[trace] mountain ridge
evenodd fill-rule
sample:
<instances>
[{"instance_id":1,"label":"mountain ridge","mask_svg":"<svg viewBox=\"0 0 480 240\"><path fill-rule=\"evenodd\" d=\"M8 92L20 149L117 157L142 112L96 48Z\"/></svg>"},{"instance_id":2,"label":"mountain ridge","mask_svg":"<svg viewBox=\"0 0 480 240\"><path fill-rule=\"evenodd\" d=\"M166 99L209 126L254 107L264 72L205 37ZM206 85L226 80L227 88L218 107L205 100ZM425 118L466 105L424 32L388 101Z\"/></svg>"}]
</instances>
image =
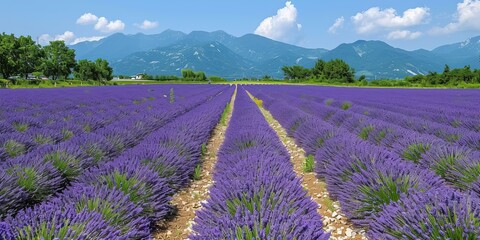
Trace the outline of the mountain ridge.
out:
<instances>
[{"instance_id":1,"label":"mountain ridge","mask_svg":"<svg viewBox=\"0 0 480 240\"><path fill-rule=\"evenodd\" d=\"M282 67L286 65L300 65L306 67L312 67L318 59L329 60L339 58L345 61L356 70L357 76L364 75L369 79L379 79L386 78L395 79L420 74L427 74L432 71L442 71L445 64L455 68L470 65L476 66L480 52L480 36L471 38L463 42L444 45L431 50L419 49L410 51L394 47L382 41L376 40L358 40L352 43L343 43L330 50L319 48L305 48L277 41L261 36L253 34L248 34L238 37L229 34L221 30L211 32L201 31L193 31L188 34L170 29L158 34L146 35L141 33L128 35L117 33L98 41L79 43L71 46L77 52L77 59L90 59L103 58L109 60L116 74L131 75L144 72L153 75L180 75L183 68L191 68L197 71L205 71L207 75L216 75L230 79L248 77L262 77L266 75L277 78L283 78Z\"/></svg>"}]
</instances>

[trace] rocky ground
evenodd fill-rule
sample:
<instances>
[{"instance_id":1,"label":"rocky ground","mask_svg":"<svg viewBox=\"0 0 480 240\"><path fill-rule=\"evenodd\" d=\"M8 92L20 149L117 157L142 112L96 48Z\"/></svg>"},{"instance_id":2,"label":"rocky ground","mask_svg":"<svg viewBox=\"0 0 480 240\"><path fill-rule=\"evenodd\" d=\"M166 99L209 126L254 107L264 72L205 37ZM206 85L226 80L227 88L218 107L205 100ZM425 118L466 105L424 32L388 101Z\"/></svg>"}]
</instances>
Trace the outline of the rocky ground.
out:
<instances>
[{"instance_id":1,"label":"rocky ground","mask_svg":"<svg viewBox=\"0 0 480 240\"><path fill-rule=\"evenodd\" d=\"M358 240L363 239L367 239L365 236L365 230L354 227L341 212L339 202L330 200L328 191L327 191L325 182L321 181L315 177L315 173L305 173L303 170L303 165L306 158L304 150L295 143L294 139L288 136L284 128L273 117L268 111L261 107L260 109L272 128L276 131L291 156L291 160L294 166L294 170L298 177L302 179L302 186L307 190L308 194L318 205L317 211L320 213L323 219L324 230L331 233L331 240L337 240L354 239Z\"/></svg>"},{"instance_id":2,"label":"rocky ground","mask_svg":"<svg viewBox=\"0 0 480 240\"><path fill-rule=\"evenodd\" d=\"M224 136L229 122L232 115L236 93L235 92L230 103L230 111L227 116L226 120L226 124L218 124L212 133L211 139L209 141L206 146L207 150L203 157L202 167L202 171L200 180L192 181L189 187L181 190L174 196L171 202L177 209L176 213L171 218L166 220L165 222L159 223L160 227L159 231L154 235L155 239L164 240L174 240L187 239L191 232L195 216L195 212L201 208L203 203L209 198L209 189L213 182L213 173L215 165L217 161L217 154L224 140Z\"/></svg>"}]
</instances>

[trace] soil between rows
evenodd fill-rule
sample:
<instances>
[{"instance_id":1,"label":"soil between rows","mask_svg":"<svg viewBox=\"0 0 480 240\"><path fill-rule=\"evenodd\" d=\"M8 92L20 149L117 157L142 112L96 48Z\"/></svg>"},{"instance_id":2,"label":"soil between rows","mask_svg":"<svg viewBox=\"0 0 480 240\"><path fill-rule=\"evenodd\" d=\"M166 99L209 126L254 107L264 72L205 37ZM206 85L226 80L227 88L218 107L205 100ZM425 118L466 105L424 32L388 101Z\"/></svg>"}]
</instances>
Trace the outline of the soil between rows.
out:
<instances>
[{"instance_id":1,"label":"soil between rows","mask_svg":"<svg viewBox=\"0 0 480 240\"><path fill-rule=\"evenodd\" d=\"M302 185L314 202L318 204L317 212L322 216L323 222L324 230L331 233L331 239L341 240L346 239L351 239L360 240L367 239L365 236L365 232L363 229L355 228L341 212L340 209L340 205L338 201L333 201L329 198L329 194L326 187L326 183L316 178L315 173L305 173L303 170L304 159L306 158L304 150L296 144L294 139L288 136L286 131L276 119L271 115L269 111L260 106L259 108L272 129L275 130L281 141L290 154L295 173L302 181ZM248 93L251 98L254 97L249 93Z\"/></svg>"},{"instance_id":2,"label":"soil between rows","mask_svg":"<svg viewBox=\"0 0 480 240\"><path fill-rule=\"evenodd\" d=\"M225 138L225 133L232 115L237 90L235 90L230 102L230 110L227 114L225 124L219 123L212 132L211 137L206 146L206 152L202 160L202 168L200 180L192 181L188 187L181 190L174 195L171 204L175 206L176 210L172 216L159 224L161 228L154 235L155 239L164 240L172 240L187 239L192 230L192 226L195 216L195 212L202 208L202 202L205 202L209 197L209 189L213 183L213 173L217 159L217 154Z\"/></svg>"}]
</instances>

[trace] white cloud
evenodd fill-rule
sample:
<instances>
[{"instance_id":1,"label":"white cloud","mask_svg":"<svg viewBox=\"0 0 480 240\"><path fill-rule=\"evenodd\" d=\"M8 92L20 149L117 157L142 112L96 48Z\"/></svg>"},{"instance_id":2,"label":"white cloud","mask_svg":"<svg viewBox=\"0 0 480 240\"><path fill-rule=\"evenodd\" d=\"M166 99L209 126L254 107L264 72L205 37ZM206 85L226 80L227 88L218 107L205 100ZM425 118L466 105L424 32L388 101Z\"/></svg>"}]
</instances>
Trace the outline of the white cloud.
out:
<instances>
[{"instance_id":1,"label":"white cloud","mask_svg":"<svg viewBox=\"0 0 480 240\"><path fill-rule=\"evenodd\" d=\"M335 23L328 29L328 32L334 34L338 31L337 30L343 26L345 19L343 16L341 17L336 19Z\"/></svg>"},{"instance_id":2,"label":"white cloud","mask_svg":"<svg viewBox=\"0 0 480 240\"><path fill-rule=\"evenodd\" d=\"M144 20L141 24L136 24L134 25L142 29L146 30L155 28L159 26L159 23L155 21Z\"/></svg>"},{"instance_id":3,"label":"white cloud","mask_svg":"<svg viewBox=\"0 0 480 240\"><path fill-rule=\"evenodd\" d=\"M79 24L84 25L88 25L97 23L97 22L99 18L95 15L91 13L86 13L77 19L76 23Z\"/></svg>"},{"instance_id":4,"label":"white cloud","mask_svg":"<svg viewBox=\"0 0 480 240\"><path fill-rule=\"evenodd\" d=\"M391 8L385 9L383 10L377 7L373 7L364 12L358 13L351 18L356 27L356 31L361 34L366 33L374 32L387 29L394 29L410 27L419 25L425 23L429 16L430 16L430 12L429 8L423 7L419 7L411 9L404 11L402 16L398 15L395 9Z\"/></svg>"},{"instance_id":5,"label":"white cloud","mask_svg":"<svg viewBox=\"0 0 480 240\"><path fill-rule=\"evenodd\" d=\"M284 7L278 10L276 15L269 17L264 19L256 29L254 33L262 36L276 40L294 43L298 41L298 34L302 28L301 24L297 23L297 10L294 5L291 1L287 1Z\"/></svg>"},{"instance_id":6,"label":"white cloud","mask_svg":"<svg viewBox=\"0 0 480 240\"><path fill-rule=\"evenodd\" d=\"M100 17L94 27L95 29L96 30L107 33L112 32L120 31L124 30L125 26L125 25L121 20L109 21L104 17Z\"/></svg>"},{"instance_id":7,"label":"white cloud","mask_svg":"<svg viewBox=\"0 0 480 240\"><path fill-rule=\"evenodd\" d=\"M48 34L44 34L39 37L39 43L43 45L45 45L49 44L50 41L63 41L67 44L70 44L75 39L75 35L74 33L70 31L67 31L62 34L53 36L52 36Z\"/></svg>"},{"instance_id":8,"label":"white cloud","mask_svg":"<svg viewBox=\"0 0 480 240\"><path fill-rule=\"evenodd\" d=\"M70 31L66 31L65 33L53 36L52 36L48 34L44 34L39 37L39 43L42 45L47 45L52 41L63 41L68 45L73 45L81 42L90 41L97 41L102 39L106 37L102 36L82 37L76 37L74 33Z\"/></svg>"},{"instance_id":9,"label":"white cloud","mask_svg":"<svg viewBox=\"0 0 480 240\"><path fill-rule=\"evenodd\" d=\"M90 37L81 37L77 38L69 44L73 45L77 44L77 43L89 41L88 42L94 41L98 41L106 37L104 36L94 36Z\"/></svg>"},{"instance_id":10,"label":"white cloud","mask_svg":"<svg viewBox=\"0 0 480 240\"><path fill-rule=\"evenodd\" d=\"M443 27L439 27L432 29L431 33L438 34L446 34L464 30L480 30L480 0L465 0L462 2L457 4L457 11L455 15L455 22L450 23Z\"/></svg>"},{"instance_id":11,"label":"white cloud","mask_svg":"<svg viewBox=\"0 0 480 240\"><path fill-rule=\"evenodd\" d=\"M387 37L388 39L397 40L405 39L410 40L416 39L422 35L422 33L418 31L414 32L407 30L396 30L398 31L393 31L389 33Z\"/></svg>"},{"instance_id":12,"label":"white cloud","mask_svg":"<svg viewBox=\"0 0 480 240\"><path fill-rule=\"evenodd\" d=\"M125 26L125 25L121 20L109 21L107 18L103 17L98 17L95 15L91 13L85 13L76 20L77 24L86 25L94 25L94 29L101 32L107 33L120 31L124 30Z\"/></svg>"}]
</instances>

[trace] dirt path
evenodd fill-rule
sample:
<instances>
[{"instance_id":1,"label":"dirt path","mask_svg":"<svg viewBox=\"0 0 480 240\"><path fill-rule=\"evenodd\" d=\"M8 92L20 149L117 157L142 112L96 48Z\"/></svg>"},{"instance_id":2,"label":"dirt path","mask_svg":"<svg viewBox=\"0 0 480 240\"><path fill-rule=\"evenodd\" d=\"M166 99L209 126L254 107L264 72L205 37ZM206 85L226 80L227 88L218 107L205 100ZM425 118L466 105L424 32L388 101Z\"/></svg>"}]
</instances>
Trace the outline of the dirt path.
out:
<instances>
[{"instance_id":1,"label":"dirt path","mask_svg":"<svg viewBox=\"0 0 480 240\"><path fill-rule=\"evenodd\" d=\"M295 143L294 139L288 136L286 131L274 117L267 110L262 107L259 107L262 113L272 128L274 129L291 156L291 160L294 166L294 170L298 177L302 179L302 186L308 191L308 195L317 203L319 207L317 210L323 219L324 230L331 233L331 239L335 239L339 240L346 239L367 239L365 236L365 231L362 229L354 228L351 223L348 222L346 217L340 212L340 207L339 203L330 199L325 182L318 180L314 173L305 173L303 170L303 165L306 157L305 155L305 151ZM251 98L254 97L249 93L248 93Z\"/></svg>"},{"instance_id":2,"label":"dirt path","mask_svg":"<svg viewBox=\"0 0 480 240\"><path fill-rule=\"evenodd\" d=\"M174 196L171 202L178 210L173 218L166 221L162 224L161 230L154 235L155 239L164 240L173 240L188 239L195 216L196 211L201 208L201 203L207 200L209 196L209 189L213 182L212 179L212 175L217 159L217 153L221 146L225 137L224 135L233 112L233 108L237 90L235 91L230 102L230 110L227 114L225 123L219 123L213 131L210 139L206 146L206 151L203 159L201 176L200 180L193 181L189 187L181 190Z\"/></svg>"}]
</instances>

